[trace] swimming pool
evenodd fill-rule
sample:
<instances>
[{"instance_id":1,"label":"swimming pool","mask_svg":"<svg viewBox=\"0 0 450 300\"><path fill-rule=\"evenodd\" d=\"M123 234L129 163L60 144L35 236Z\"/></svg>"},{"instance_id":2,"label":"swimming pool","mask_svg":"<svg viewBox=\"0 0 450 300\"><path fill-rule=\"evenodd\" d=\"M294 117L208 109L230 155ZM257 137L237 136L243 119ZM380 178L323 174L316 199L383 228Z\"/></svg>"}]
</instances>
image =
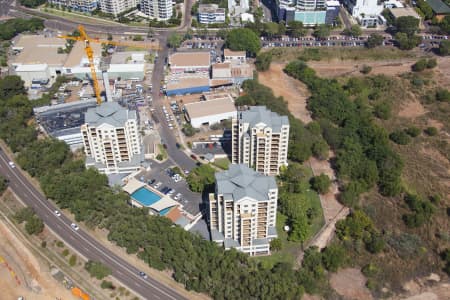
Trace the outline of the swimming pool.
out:
<instances>
[{"instance_id":1,"label":"swimming pool","mask_svg":"<svg viewBox=\"0 0 450 300\"><path fill-rule=\"evenodd\" d=\"M142 187L137 190L131 194L131 197L137 201L144 206L148 206L147 207L152 205L161 199L161 197L155 193L144 187Z\"/></svg>"}]
</instances>

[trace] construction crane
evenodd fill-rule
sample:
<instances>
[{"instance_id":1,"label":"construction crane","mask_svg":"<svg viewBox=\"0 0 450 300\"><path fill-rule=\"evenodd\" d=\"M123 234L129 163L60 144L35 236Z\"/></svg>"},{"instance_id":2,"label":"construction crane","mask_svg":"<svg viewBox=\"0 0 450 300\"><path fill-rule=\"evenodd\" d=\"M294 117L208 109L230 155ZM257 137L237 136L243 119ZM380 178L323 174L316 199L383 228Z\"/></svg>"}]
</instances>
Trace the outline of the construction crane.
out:
<instances>
[{"instance_id":1,"label":"construction crane","mask_svg":"<svg viewBox=\"0 0 450 300\"><path fill-rule=\"evenodd\" d=\"M115 41L105 40L97 38L90 38L87 34L83 26L79 24L78 29L80 36L69 36L61 35L57 36L64 39L84 42L84 47L89 63L94 90L98 106L102 102L100 94L100 88L95 68L94 59L94 54L90 43L97 43L110 45L117 46L130 46L148 49L156 50L160 50L160 47L158 45L150 44L143 44L133 43L121 41Z\"/></svg>"}]
</instances>

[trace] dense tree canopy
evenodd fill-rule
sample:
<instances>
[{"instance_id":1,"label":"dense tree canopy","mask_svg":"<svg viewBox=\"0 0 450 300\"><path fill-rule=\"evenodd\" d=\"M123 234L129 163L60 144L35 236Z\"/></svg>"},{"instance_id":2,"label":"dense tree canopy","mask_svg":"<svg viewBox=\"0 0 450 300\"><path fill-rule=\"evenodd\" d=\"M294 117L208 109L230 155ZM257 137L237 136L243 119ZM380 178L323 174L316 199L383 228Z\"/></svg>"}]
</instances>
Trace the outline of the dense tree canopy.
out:
<instances>
[{"instance_id":1,"label":"dense tree canopy","mask_svg":"<svg viewBox=\"0 0 450 300\"><path fill-rule=\"evenodd\" d=\"M36 18L25 19L19 18L13 18L15 19L8 20L0 24L0 40L7 40L11 39L19 33L28 31L33 32L40 30L44 28L43 20Z\"/></svg>"},{"instance_id":2,"label":"dense tree canopy","mask_svg":"<svg viewBox=\"0 0 450 300\"><path fill-rule=\"evenodd\" d=\"M46 3L46 0L20 0L20 4L27 7L33 8L37 7Z\"/></svg>"},{"instance_id":3,"label":"dense tree canopy","mask_svg":"<svg viewBox=\"0 0 450 300\"><path fill-rule=\"evenodd\" d=\"M335 149L337 155L336 160L338 175L341 179L349 179L355 181L347 183L344 187L343 197L349 197L349 202L354 202L358 194L370 188L377 182L382 194L387 195L397 195L401 190L400 178L402 167L402 163L399 156L390 149L386 132L373 122L369 112L364 105L358 104L350 100L347 94L342 87L336 80L322 79L316 76L314 71L301 61L294 61L286 66L285 70L287 74L304 82L311 89L311 96L308 102L308 106L314 117L321 120L321 126L323 134L329 145ZM377 79L378 84L384 84L382 80Z\"/></svg>"},{"instance_id":4,"label":"dense tree canopy","mask_svg":"<svg viewBox=\"0 0 450 300\"><path fill-rule=\"evenodd\" d=\"M192 170L186 179L187 183L188 183L189 187L192 191L202 193L203 191L207 191L211 192L213 188L215 180L214 173L215 175L216 170L208 164L202 164Z\"/></svg>"},{"instance_id":5,"label":"dense tree canopy","mask_svg":"<svg viewBox=\"0 0 450 300\"><path fill-rule=\"evenodd\" d=\"M373 33L368 38L366 44L367 48L374 48L378 46L381 46L383 42L383 36L379 34Z\"/></svg>"},{"instance_id":6,"label":"dense tree canopy","mask_svg":"<svg viewBox=\"0 0 450 300\"><path fill-rule=\"evenodd\" d=\"M250 56L254 56L258 53L261 48L261 43L259 37L255 32L250 29L246 28L237 28L239 29L234 29L229 32L226 37L225 46L232 50L239 51L246 51Z\"/></svg>"}]
</instances>

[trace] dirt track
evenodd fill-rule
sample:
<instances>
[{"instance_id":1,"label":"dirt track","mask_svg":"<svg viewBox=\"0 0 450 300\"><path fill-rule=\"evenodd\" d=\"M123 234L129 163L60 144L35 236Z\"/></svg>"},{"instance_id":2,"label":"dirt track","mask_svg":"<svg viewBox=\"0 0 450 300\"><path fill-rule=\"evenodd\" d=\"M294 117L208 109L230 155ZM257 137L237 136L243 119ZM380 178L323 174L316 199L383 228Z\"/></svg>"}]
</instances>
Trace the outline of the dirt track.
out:
<instances>
[{"instance_id":1,"label":"dirt track","mask_svg":"<svg viewBox=\"0 0 450 300\"><path fill-rule=\"evenodd\" d=\"M43 300L49 299L53 300L58 297L64 299L75 299L68 290L67 290L54 279L50 275L48 267L41 264L31 252L26 247L10 230L5 224L2 218L0 221L0 256L3 260L0 259L0 281L1 299L16 299L20 296L26 297L24 299Z\"/></svg>"}]
</instances>

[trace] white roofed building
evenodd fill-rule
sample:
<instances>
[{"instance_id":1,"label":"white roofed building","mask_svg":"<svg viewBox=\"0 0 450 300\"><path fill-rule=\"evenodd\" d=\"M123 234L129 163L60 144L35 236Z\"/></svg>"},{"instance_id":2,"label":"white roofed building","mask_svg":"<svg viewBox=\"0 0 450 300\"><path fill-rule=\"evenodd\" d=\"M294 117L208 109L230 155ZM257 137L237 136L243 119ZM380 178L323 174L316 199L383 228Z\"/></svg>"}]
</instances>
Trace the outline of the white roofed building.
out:
<instances>
[{"instance_id":1,"label":"white roofed building","mask_svg":"<svg viewBox=\"0 0 450 300\"><path fill-rule=\"evenodd\" d=\"M276 226L276 215L278 195L278 188L274 177L261 174L256 172L245 165L241 164L230 164L229 170L216 173L215 178L216 182L215 193L209 195L209 223L211 236L212 240L224 246L227 250L233 248L253 256L270 254L270 241L277 237Z\"/></svg>"}]
</instances>

